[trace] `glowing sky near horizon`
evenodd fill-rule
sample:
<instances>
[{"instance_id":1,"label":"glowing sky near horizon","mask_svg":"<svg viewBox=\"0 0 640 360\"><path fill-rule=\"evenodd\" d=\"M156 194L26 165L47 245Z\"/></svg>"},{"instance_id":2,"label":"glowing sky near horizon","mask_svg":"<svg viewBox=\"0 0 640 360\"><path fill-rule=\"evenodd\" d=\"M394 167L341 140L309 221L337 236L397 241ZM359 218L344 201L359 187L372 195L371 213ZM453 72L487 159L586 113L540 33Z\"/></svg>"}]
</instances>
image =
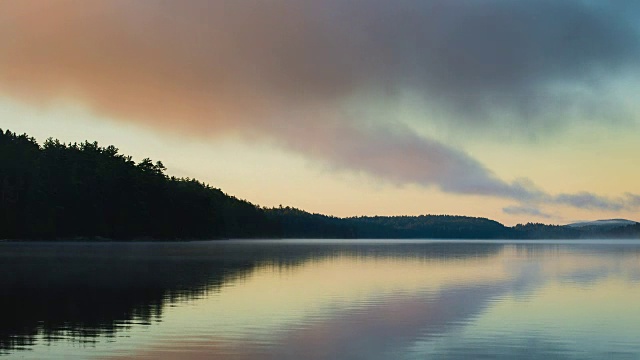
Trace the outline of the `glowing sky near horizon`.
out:
<instances>
[{"instance_id":1,"label":"glowing sky near horizon","mask_svg":"<svg viewBox=\"0 0 640 360\"><path fill-rule=\"evenodd\" d=\"M619 217L636 220L640 204L640 108L635 98L640 89L640 30L637 24L640 5L634 2L549 1L460 1L280 0L270 2L236 1L56 1L6 0L0 3L0 128L33 135L41 141L50 136L69 142L89 140L115 145L138 160L147 157L165 162L171 175L195 177L236 196L264 206L288 205L331 215L453 214L488 217L509 224L528 221L562 223L578 220Z\"/></svg>"}]
</instances>

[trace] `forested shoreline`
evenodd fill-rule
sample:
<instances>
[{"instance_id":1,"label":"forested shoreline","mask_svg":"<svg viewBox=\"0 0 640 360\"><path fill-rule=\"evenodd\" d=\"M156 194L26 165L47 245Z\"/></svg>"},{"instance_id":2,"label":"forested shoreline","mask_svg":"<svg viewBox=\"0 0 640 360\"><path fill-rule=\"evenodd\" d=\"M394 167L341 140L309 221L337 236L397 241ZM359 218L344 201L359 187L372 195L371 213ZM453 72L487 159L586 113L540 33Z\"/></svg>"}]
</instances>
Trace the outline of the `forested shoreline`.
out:
<instances>
[{"instance_id":1,"label":"forested shoreline","mask_svg":"<svg viewBox=\"0 0 640 360\"><path fill-rule=\"evenodd\" d=\"M0 239L17 240L73 240L77 239L108 240L181 240L247 238L407 238L512 239L610 237L639 238L640 223L604 231L532 223L508 227L490 219L461 216L439 215L404 216L376 216L341 218L311 213L290 207L264 208L226 194L219 189L193 179L168 176L164 165L147 158L137 163L129 156L121 154L115 146L102 147L96 142L66 144L50 138L40 146L33 137L0 130Z\"/></svg>"}]
</instances>

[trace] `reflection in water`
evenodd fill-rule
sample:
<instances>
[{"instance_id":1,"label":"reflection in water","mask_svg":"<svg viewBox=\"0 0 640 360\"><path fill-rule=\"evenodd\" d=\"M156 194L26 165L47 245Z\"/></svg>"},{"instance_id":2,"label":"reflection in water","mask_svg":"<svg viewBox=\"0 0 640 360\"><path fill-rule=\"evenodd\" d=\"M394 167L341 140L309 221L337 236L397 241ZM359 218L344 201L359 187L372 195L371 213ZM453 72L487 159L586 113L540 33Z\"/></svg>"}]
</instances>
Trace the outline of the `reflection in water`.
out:
<instances>
[{"instance_id":1,"label":"reflection in water","mask_svg":"<svg viewBox=\"0 0 640 360\"><path fill-rule=\"evenodd\" d=\"M93 358L114 359L139 358L233 359L330 358L466 358L473 357L506 358L640 358L640 325L640 244L602 242L546 244L495 242L349 241L233 241L229 242L56 244L0 243L0 274L2 321L0 325L0 354L24 358Z\"/></svg>"}]
</instances>

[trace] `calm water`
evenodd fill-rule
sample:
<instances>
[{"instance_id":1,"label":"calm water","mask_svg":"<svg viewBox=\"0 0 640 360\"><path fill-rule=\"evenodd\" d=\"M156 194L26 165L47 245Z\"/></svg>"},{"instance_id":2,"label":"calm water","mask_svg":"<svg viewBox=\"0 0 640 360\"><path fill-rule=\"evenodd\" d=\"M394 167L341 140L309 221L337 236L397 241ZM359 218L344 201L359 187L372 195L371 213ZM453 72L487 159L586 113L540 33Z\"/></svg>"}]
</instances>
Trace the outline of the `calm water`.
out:
<instances>
[{"instance_id":1,"label":"calm water","mask_svg":"<svg viewBox=\"0 0 640 360\"><path fill-rule=\"evenodd\" d=\"M316 241L232 241L226 242L162 243L36 244L0 243L0 357L25 359L70 358L95 359L511 359L640 359L640 241L546 242Z\"/></svg>"}]
</instances>

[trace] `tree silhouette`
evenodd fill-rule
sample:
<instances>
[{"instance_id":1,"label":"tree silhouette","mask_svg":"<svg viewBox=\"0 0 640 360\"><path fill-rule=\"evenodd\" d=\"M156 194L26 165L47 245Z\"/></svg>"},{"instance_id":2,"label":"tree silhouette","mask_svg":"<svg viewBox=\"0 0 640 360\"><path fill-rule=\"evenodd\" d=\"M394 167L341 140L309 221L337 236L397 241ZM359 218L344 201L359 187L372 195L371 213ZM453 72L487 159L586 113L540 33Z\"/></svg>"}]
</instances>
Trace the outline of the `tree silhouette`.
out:
<instances>
[{"instance_id":1,"label":"tree silhouette","mask_svg":"<svg viewBox=\"0 0 640 360\"><path fill-rule=\"evenodd\" d=\"M525 239L548 238L619 237L640 238L640 226L632 225L624 229L575 228L531 223L509 227L485 218L443 215L399 216L379 216L340 218L311 213L290 207L261 208L247 201L230 196L215 188L194 179L169 177L162 162L146 158L137 163L113 146L102 147L96 142L65 144L50 138L41 146L31 137L0 130L0 239L143 239L172 240L238 238L431 238L485 239L506 238Z\"/></svg>"}]
</instances>

